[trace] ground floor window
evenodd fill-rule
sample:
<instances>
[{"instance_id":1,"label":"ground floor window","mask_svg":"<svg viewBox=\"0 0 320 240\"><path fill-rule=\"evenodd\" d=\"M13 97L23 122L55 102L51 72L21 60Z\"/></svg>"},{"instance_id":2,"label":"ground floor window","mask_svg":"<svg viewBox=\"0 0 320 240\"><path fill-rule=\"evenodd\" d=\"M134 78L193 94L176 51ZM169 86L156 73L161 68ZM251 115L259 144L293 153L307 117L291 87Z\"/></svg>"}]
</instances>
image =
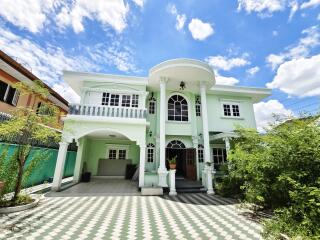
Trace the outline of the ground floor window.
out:
<instances>
[{"instance_id":1,"label":"ground floor window","mask_svg":"<svg viewBox=\"0 0 320 240\"><path fill-rule=\"evenodd\" d=\"M128 156L129 146L125 145L109 145L108 143L107 147L107 151L106 158L111 159L128 159Z\"/></svg>"},{"instance_id":2,"label":"ground floor window","mask_svg":"<svg viewBox=\"0 0 320 240\"><path fill-rule=\"evenodd\" d=\"M202 163L204 159L204 148L202 144L199 144L198 147L198 162L201 162Z\"/></svg>"},{"instance_id":3,"label":"ground floor window","mask_svg":"<svg viewBox=\"0 0 320 240\"><path fill-rule=\"evenodd\" d=\"M154 144L150 143L147 145L147 161L148 163L152 163L154 162L155 148Z\"/></svg>"},{"instance_id":4,"label":"ground floor window","mask_svg":"<svg viewBox=\"0 0 320 240\"><path fill-rule=\"evenodd\" d=\"M225 163L226 161L226 149L222 148L213 148L212 151L213 157L213 161L215 166L219 166Z\"/></svg>"}]
</instances>

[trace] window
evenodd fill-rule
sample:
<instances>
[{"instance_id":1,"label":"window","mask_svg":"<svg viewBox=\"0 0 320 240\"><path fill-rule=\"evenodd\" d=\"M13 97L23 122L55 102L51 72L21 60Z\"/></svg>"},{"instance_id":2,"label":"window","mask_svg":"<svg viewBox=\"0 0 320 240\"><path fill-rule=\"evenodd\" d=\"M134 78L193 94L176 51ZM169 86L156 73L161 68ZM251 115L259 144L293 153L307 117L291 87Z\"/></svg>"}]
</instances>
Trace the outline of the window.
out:
<instances>
[{"instance_id":1,"label":"window","mask_svg":"<svg viewBox=\"0 0 320 240\"><path fill-rule=\"evenodd\" d=\"M204 158L204 149L203 145L199 144L198 147L198 160L199 162L203 162Z\"/></svg>"},{"instance_id":2,"label":"window","mask_svg":"<svg viewBox=\"0 0 320 240\"><path fill-rule=\"evenodd\" d=\"M186 99L179 95L172 95L168 101L168 120L179 121L188 121L188 105Z\"/></svg>"},{"instance_id":3,"label":"window","mask_svg":"<svg viewBox=\"0 0 320 240\"><path fill-rule=\"evenodd\" d=\"M106 158L111 159L117 159L121 160L128 159L129 147L128 145L121 145L107 144Z\"/></svg>"},{"instance_id":4,"label":"window","mask_svg":"<svg viewBox=\"0 0 320 240\"><path fill-rule=\"evenodd\" d=\"M104 92L102 98L102 105L108 105L109 103L109 99L110 93L108 93Z\"/></svg>"},{"instance_id":5,"label":"window","mask_svg":"<svg viewBox=\"0 0 320 240\"><path fill-rule=\"evenodd\" d=\"M150 101L149 104L149 114L155 114L155 101Z\"/></svg>"},{"instance_id":6,"label":"window","mask_svg":"<svg viewBox=\"0 0 320 240\"><path fill-rule=\"evenodd\" d=\"M224 116L231 116L231 112L230 105L226 104L223 104Z\"/></svg>"},{"instance_id":7,"label":"window","mask_svg":"<svg viewBox=\"0 0 320 240\"><path fill-rule=\"evenodd\" d=\"M5 102L14 106L16 106L19 98L19 91L18 91L14 88L9 85L8 84L1 81L0 82L0 101L1 101Z\"/></svg>"},{"instance_id":8,"label":"window","mask_svg":"<svg viewBox=\"0 0 320 240\"><path fill-rule=\"evenodd\" d=\"M196 116L201 116L201 103L199 97L196 98L195 106L196 112Z\"/></svg>"},{"instance_id":9,"label":"window","mask_svg":"<svg viewBox=\"0 0 320 240\"><path fill-rule=\"evenodd\" d=\"M110 106L118 106L119 104L119 94L111 94L110 97Z\"/></svg>"},{"instance_id":10,"label":"window","mask_svg":"<svg viewBox=\"0 0 320 240\"><path fill-rule=\"evenodd\" d=\"M109 152L109 157L107 158L112 159L116 159L117 157L117 150L113 149L110 149Z\"/></svg>"},{"instance_id":11,"label":"window","mask_svg":"<svg viewBox=\"0 0 320 240\"><path fill-rule=\"evenodd\" d=\"M138 108L138 103L139 95L134 94L133 96L132 94L132 105L130 106L137 108Z\"/></svg>"},{"instance_id":12,"label":"window","mask_svg":"<svg viewBox=\"0 0 320 240\"><path fill-rule=\"evenodd\" d=\"M233 116L235 116L239 117L240 116L239 105L232 105L232 108Z\"/></svg>"},{"instance_id":13,"label":"window","mask_svg":"<svg viewBox=\"0 0 320 240\"><path fill-rule=\"evenodd\" d=\"M147 145L147 161L148 163L152 163L154 162L154 158L155 148L154 144L150 143Z\"/></svg>"},{"instance_id":14,"label":"window","mask_svg":"<svg viewBox=\"0 0 320 240\"><path fill-rule=\"evenodd\" d=\"M119 150L118 155L118 159L126 159L126 150L120 149Z\"/></svg>"},{"instance_id":15,"label":"window","mask_svg":"<svg viewBox=\"0 0 320 240\"><path fill-rule=\"evenodd\" d=\"M224 116L227 116L240 117L240 108L238 104L233 104L225 103L224 102L223 107Z\"/></svg>"},{"instance_id":16,"label":"window","mask_svg":"<svg viewBox=\"0 0 320 240\"><path fill-rule=\"evenodd\" d=\"M122 107L130 107L130 105L131 95L123 95L122 98Z\"/></svg>"},{"instance_id":17,"label":"window","mask_svg":"<svg viewBox=\"0 0 320 240\"><path fill-rule=\"evenodd\" d=\"M213 157L213 161L215 165L220 165L226 162L226 150L223 148L214 148L212 149Z\"/></svg>"},{"instance_id":18,"label":"window","mask_svg":"<svg viewBox=\"0 0 320 240\"><path fill-rule=\"evenodd\" d=\"M186 148L184 144L185 143L180 142L182 141L176 140L172 140L174 141L169 142L167 146L167 148L179 149L183 149Z\"/></svg>"}]
</instances>

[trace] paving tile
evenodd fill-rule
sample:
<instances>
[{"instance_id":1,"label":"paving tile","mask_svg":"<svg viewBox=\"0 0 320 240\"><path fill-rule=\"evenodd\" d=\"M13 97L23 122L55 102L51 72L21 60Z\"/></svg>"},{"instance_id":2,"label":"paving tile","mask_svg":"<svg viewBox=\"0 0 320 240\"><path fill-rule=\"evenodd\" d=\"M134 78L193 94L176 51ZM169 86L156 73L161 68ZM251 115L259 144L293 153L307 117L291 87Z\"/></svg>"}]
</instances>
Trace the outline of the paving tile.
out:
<instances>
[{"instance_id":1,"label":"paving tile","mask_svg":"<svg viewBox=\"0 0 320 240\"><path fill-rule=\"evenodd\" d=\"M124 196L84 196L62 197L44 197L38 207L18 213L0 215L0 239L46 239L50 240L89 239L193 239L261 239L261 234L262 229L260 225L247 219L239 213L233 202L218 196L212 196L200 194L180 194L176 196L136 196L132 195Z\"/></svg>"}]
</instances>

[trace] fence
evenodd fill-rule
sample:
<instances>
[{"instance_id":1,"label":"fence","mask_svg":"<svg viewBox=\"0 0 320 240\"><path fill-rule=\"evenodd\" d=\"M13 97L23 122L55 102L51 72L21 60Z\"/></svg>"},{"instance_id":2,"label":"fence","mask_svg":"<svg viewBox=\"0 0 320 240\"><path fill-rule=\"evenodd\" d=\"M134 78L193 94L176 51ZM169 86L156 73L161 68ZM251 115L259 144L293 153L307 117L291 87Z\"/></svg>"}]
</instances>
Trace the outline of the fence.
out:
<instances>
[{"instance_id":1,"label":"fence","mask_svg":"<svg viewBox=\"0 0 320 240\"><path fill-rule=\"evenodd\" d=\"M29 156L26 163L26 167L31 162L32 158L36 155L38 151L41 151L49 149L50 157L48 160L40 162L33 170L31 174L25 183L24 187L33 186L47 181L54 176L55 167L58 153L58 149L54 149L41 147L33 147ZM68 177L73 175L74 168L76 159L76 151L68 151L67 153L65 166L64 173L64 177ZM0 152L5 148L3 147L9 145L8 154L9 155L13 153L17 147L17 145L13 144L0 143Z\"/></svg>"}]
</instances>

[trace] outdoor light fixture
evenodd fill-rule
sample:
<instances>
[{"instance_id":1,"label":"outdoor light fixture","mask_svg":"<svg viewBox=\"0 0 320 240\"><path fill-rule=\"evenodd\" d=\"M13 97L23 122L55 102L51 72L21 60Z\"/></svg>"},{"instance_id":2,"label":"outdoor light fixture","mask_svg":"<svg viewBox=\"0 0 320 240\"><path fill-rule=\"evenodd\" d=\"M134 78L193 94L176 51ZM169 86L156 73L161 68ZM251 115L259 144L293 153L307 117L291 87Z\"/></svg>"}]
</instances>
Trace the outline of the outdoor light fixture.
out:
<instances>
[{"instance_id":1,"label":"outdoor light fixture","mask_svg":"<svg viewBox=\"0 0 320 240\"><path fill-rule=\"evenodd\" d=\"M185 88L185 83L182 81L181 80L180 86L180 90L184 90Z\"/></svg>"},{"instance_id":2,"label":"outdoor light fixture","mask_svg":"<svg viewBox=\"0 0 320 240\"><path fill-rule=\"evenodd\" d=\"M152 131L149 131L149 136L152 137Z\"/></svg>"}]
</instances>

